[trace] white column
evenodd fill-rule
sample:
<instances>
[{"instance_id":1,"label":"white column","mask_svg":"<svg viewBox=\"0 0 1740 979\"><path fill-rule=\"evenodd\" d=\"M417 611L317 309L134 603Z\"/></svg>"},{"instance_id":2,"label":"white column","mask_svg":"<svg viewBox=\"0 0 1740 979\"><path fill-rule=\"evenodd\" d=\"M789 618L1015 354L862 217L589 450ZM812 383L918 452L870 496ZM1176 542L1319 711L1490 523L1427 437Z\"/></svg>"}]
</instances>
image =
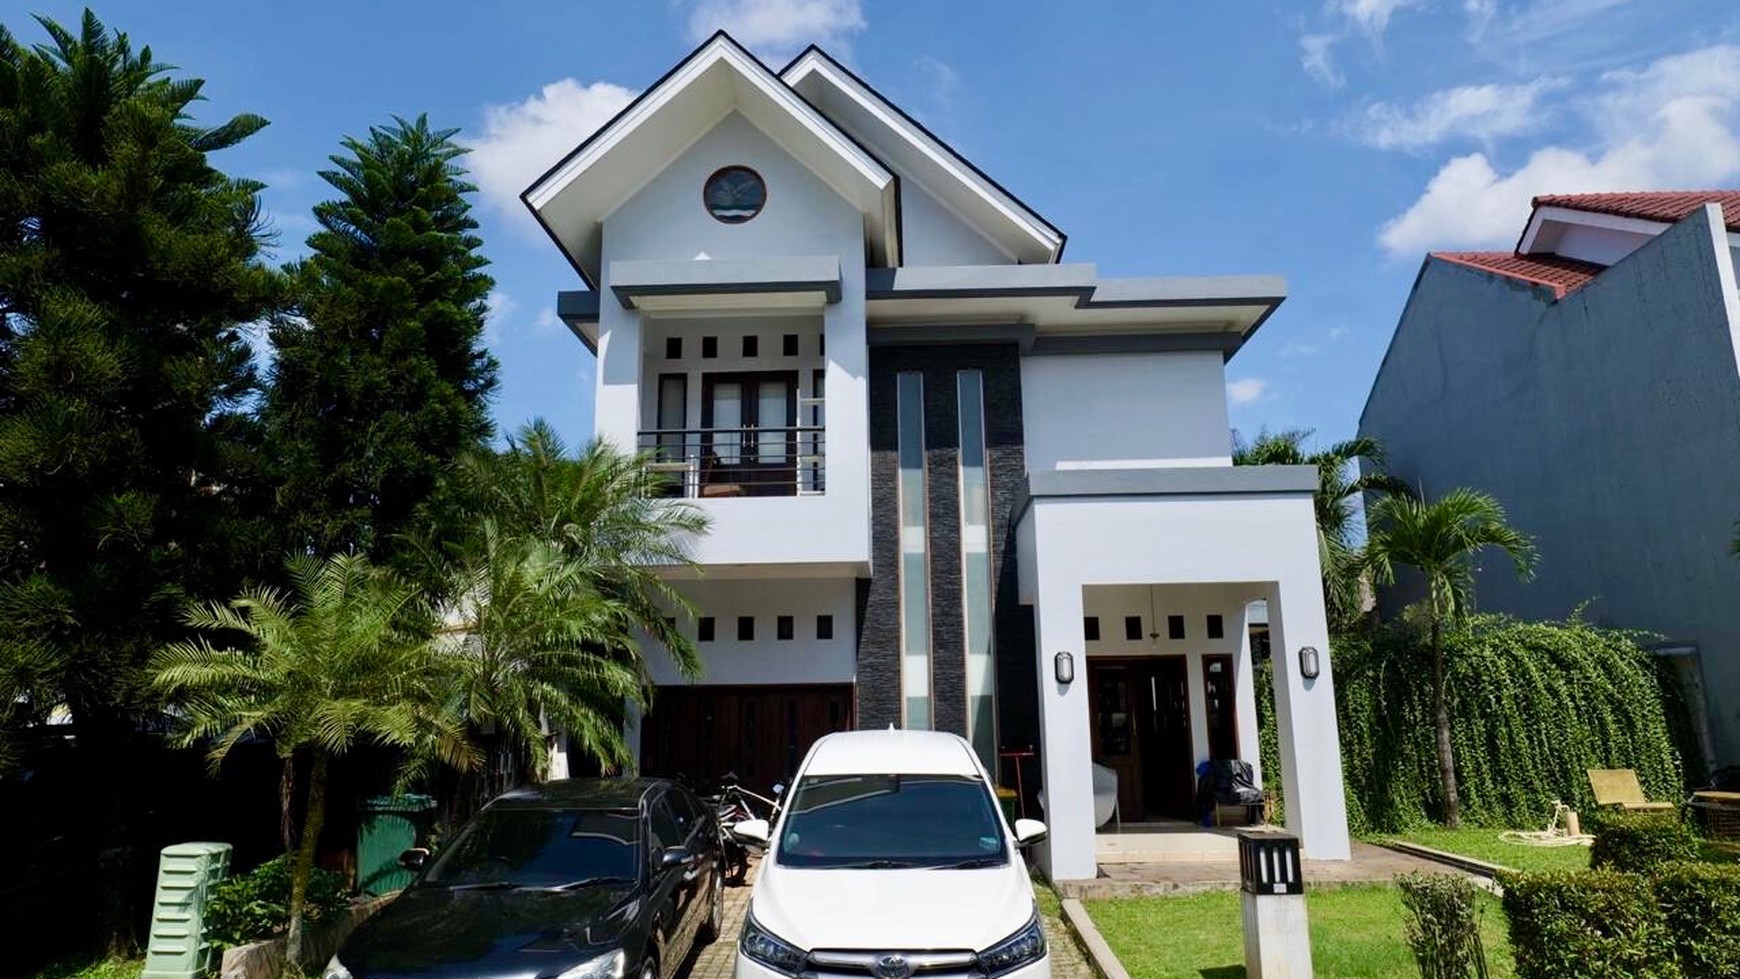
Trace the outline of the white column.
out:
<instances>
[{"instance_id":1,"label":"white column","mask_svg":"<svg viewBox=\"0 0 1740 979\"><path fill-rule=\"evenodd\" d=\"M1192 745L1192 762L1191 779L1194 786L1196 777L1196 766L1209 759L1210 751L1206 705L1206 691L1203 653L1197 648L1186 653L1188 719ZM1202 615L1192 615L1192 622L1199 621Z\"/></svg>"},{"instance_id":2,"label":"white column","mask_svg":"<svg viewBox=\"0 0 1740 979\"><path fill-rule=\"evenodd\" d=\"M1288 830L1299 837L1304 856L1314 859L1346 860L1350 853L1329 642L1320 582L1297 574L1275 584L1270 591L1269 611L1278 733ZM1306 681L1300 673L1298 651L1307 645L1319 650L1320 676Z\"/></svg>"},{"instance_id":3,"label":"white column","mask_svg":"<svg viewBox=\"0 0 1740 979\"><path fill-rule=\"evenodd\" d=\"M1229 627L1236 628L1239 639L1239 650L1234 660L1234 687L1239 757L1251 764L1253 772L1253 781L1260 787L1263 783L1260 743L1260 727L1257 716L1254 679L1250 640L1248 604L1242 604L1230 619Z\"/></svg>"},{"instance_id":4,"label":"white column","mask_svg":"<svg viewBox=\"0 0 1740 979\"><path fill-rule=\"evenodd\" d=\"M1045 871L1052 880L1093 879L1097 874L1091 768L1091 737L1086 653L1082 630L1082 588L1078 582L1053 574L1048 576L1043 561L1039 566L1038 600L1035 605L1039 691L1045 811L1049 837L1041 857ZM1066 686L1055 680L1054 657L1065 650L1074 657L1075 680Z\"/></svg>"}]
</instances>

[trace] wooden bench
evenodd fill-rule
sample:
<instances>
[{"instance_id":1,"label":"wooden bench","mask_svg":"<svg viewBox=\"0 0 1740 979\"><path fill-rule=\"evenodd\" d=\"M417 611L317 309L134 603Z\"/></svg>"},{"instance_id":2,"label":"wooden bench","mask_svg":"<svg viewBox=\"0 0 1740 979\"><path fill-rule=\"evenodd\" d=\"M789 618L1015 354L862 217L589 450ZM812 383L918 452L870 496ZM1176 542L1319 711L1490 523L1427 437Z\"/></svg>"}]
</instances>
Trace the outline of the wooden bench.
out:
<instances>
[{"instance_id":1,"label":"wooden bench","mask_svg":"<svg viewBox=\"0 0 1740 979\"><path fill-rule=\"evenodd\" d=\"M1590 769L1587 774L1598 808L1615 808L1625 811L1671 811L1677 808L1676 804L1668 802L1654 802L1647 800L1635 771L1631 769Z\"/></svg>"}]
</instances>

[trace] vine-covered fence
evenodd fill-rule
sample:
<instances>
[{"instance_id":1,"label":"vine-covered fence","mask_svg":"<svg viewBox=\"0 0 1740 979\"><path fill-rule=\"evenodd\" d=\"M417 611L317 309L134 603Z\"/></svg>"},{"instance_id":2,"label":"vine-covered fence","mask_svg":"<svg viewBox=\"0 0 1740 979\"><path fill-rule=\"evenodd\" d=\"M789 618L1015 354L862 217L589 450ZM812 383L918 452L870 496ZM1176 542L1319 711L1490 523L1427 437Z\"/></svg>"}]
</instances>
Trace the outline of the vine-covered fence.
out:
<instances>
[{"instance_id":1,"label":"vine-covered fence","mask_svg":"<svg viewBox=\"0 0 1740 979\"><path fill-rule=\"evenodd\" d=\"M1634 768L1651 798L1679 799L1684 789L1681 755L1691 729L1679 690L1634 634L1597 628L1578 621L1535 623L1482 614L1446 637L1451 724L1464 820L1475 825L1523 827L1545 822L1557 798L1586 813L1594 806L1585 772L1591 768ZM1441 792L1433 740L1429 650L1421 630L1398 624L1366 634L1335 637L1332 650L1351 831L1356 833L1396 831L1438 816ZM1266 695L1258 700L1263 723L1265 781L1278 792L1279 772L1273 761L1272 711ZM1267 686L1266 670L1257 682Z\"/></svg>"}]
</instances>

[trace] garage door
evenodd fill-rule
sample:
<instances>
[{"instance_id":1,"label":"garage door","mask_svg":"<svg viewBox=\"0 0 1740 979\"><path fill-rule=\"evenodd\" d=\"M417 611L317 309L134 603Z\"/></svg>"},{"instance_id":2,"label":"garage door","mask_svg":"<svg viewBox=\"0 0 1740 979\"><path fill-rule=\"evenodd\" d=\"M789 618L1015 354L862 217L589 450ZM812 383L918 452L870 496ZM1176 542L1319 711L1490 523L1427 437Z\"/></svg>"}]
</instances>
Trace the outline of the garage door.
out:
<instances>
[{"instance_id":1,"label":"garage door","mask_svg":"<svg viewBox=\"0 0 1740 979\"><path fill-rule=\"evenodd\" d=\"M851 728L853 698L851 685L818 686L659 686L651 712L642 725L642 773L652 776L682 778L698 788L708 788L727 772L736 772L745 787L767 795L774 783L788 781L812 743L822 735Z\"/></svg>"}]
</instances>

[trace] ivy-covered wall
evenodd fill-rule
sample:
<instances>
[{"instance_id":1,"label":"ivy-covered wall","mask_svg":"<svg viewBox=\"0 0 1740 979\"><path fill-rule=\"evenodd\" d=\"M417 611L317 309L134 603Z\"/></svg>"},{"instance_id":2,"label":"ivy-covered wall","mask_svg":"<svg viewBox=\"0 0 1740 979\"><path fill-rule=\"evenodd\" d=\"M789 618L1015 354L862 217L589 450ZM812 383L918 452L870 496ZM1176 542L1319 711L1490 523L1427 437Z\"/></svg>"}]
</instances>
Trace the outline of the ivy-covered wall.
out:
<instances>
[{"instance_id":1,"label":"ivy-covered wall","mask_svg":"<svg viewBox=\"0 0 1740 979\"><path fill-rule=\"evenodd\" d=\"M1484 614L1446 637L1450 710L1464 821L1477 825L1527 827L1545 823L1557 798L1586 813L1594 808L1585 770L1592 768L1634 768L1651 799L1676 800L1683 794L1682 746L1690 726L1677 689L1633 634L1572 622L1525 622ZM1337 636L1332 643L1350 830L1355 833L1397 831L1439 816L1440 786L1433 744L1429 651L1421 630L1394 624L1367 634ZM1274 751L1272 697L1261 697L1265 780L1279 795L1278 752Z\"/></svg>"}]
</instances>

